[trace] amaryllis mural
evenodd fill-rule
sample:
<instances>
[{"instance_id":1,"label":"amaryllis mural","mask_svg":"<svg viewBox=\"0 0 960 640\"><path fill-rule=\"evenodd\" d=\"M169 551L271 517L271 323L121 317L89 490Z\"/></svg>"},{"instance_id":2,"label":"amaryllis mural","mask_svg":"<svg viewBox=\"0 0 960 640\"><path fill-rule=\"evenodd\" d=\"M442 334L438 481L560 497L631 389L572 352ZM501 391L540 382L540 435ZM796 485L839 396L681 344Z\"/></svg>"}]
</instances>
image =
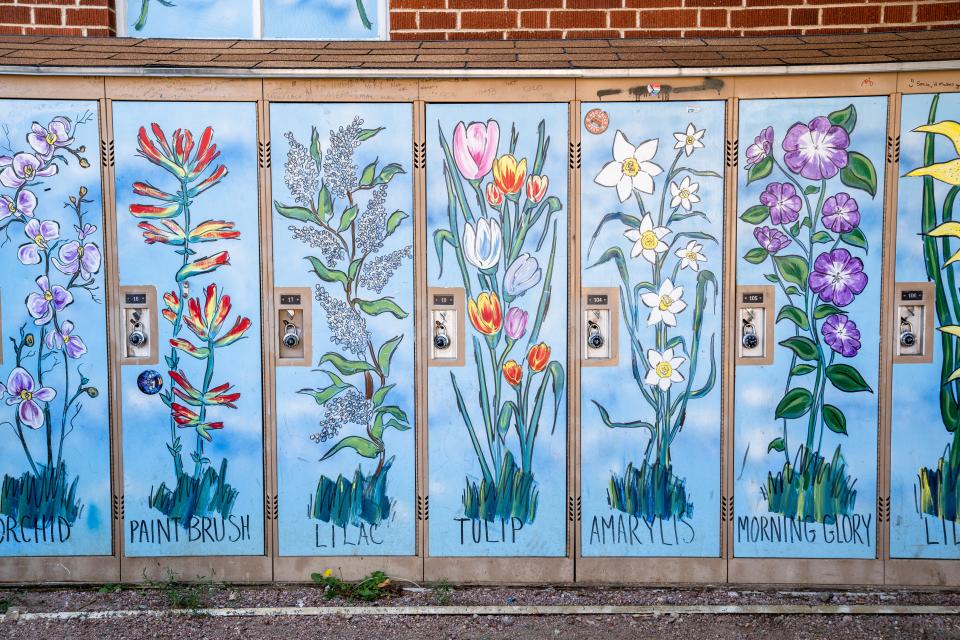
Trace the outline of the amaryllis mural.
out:
<instances>
[{"instance_id":1,"label":"amaryllis mural","mask_svg":"<svg viewBox=\"0 0 960 640\"><path fill-rule=\"evenodd\" d=\"M431 211L429 231L435 252L431 262L431 282L464 288L467 305L467 331L461 347L466 350L467 368L431 370L431 397L449 394L454 403L444 421L452 426L441 431L436 402L431 403L431 465L447 437L469 446L457 454L460 467L442 491L451 498L443 508L469 521L530 526L538 520L540 491L546 481L551 493L565 494L563 477L542 477L538 448L550 449L550 441L563 438L565 374L563 362L565 336L544 329L549 317L563 318L564 308L555 305L564 269L563 178L548 157L558 142L546 120L498 116L477 105L471 117L455 117L440 108L429 115L436 162L430 169L430 184L437 207ZM455 509L452 497L460 493L460 507ZM459 475L460 487L453 486Z\"/></svg>"},{"instance_id":2,"label":"amaryllis mural","mask_svg":"<svg viewBox=\"0 0 960 640\"><path fill-rule=\"evenodd\" d=\"M253 323L233 306L230 293L207 276L230 266L230 254L226 243L241 238L232 221L206 217L207 203L214 203L208 191L216 188L228 173L228 166L220 163L214 128L209 126L196 134L182 127L168 133L157 123L141 126L137 135L137 155L162 170L156 185L144 179L129 186L138 201L129 206L129 214L138 220L146 252L169 251L178 256L178 268L167 276L169 289L162 294L161 316L170 326L163 356L169 385L153 399L169 407L167 450L172 478L151 490L149 506L189 529L195 516L230 516L239 492L228 482L228 458L214 459L210 453L215 438L229 437L230 412L237 409L242 397L228 377L234 373L216 366L221 354L247 335Z\"/></svg>"},{"instance_id":3,"label":"amaryllis mural","mask_svg":"<svg viewBox=\"0 0 960 640\"><path fill-rule=\"evenodd\" d=\"M299 140L290 130L284 133L287 143L283 175L284 191L274 192L277 225L288 236L282 239L284 274L308 274L321 324L327 332L317 334L318 353L314 370L297 374L295 391L314 400L308 424L294 436L314 445L313 462L304 470L314 478L308 494L298 498L308 502L309 518L341 527L380 526L395 515L390 476L400 445L412 441L412 420L407 408L411 371L405 366L393 366L399 349L407 350L413 340L403 333L410 315L409 295L399 290L394 278L398 271L405 275L412 267L409 214L401 209L389 211L387 201L393 180L408 173L404 165L368 152L375 138L392 138L392 127L369 124L357 115L329 127L327 136L317 125L310 128L309 139ZM352 471L335 475L329 472L334 458L349 465ZM407 244L393 248L393 235L407 239ZM286 424L291 420L285 413L281 418Z\"/></svg>"},{"instance_id":4,"label":"amaryllis mural","mask_svg":"<svg viewBox=\"0 0 960 640\"><path fill-rule=\"evenodd\" d=\"M50 555L70 555L71 528L80 525L94 478L82 480L76 469L90 467L76 457L84 454L106 465L108 430L101 393L106 362L98 172L87 157L97 161L96 141L89 148L77 137L96 140L97 130L93 111L61 112L50 117L49 110L36 103L36 121L3 125L4 136L0 161L0 221L5 279L3 307L6 345L0 379L4 429L9 427L12 447L3 451L4 471L0 496L0 513L7 518L8 536L19 527L52 529L48 542L60 547L52 553L46 544L38 551ZM103 545L85 548L88 553L103 553Z\"/></svg>"},{"instance_id":5,"label":"amaryllis mural","mask_svg":"<svg viewBox=\"0 0 960 640\"><path fill-rule=\"evenodd\" d=\"M774 357L777 372L785 375L776 385L767 387L771 402L757 418L746 409L737 421L759 419L776 426L770 439L762 444L771 467L760 490L768 512L790 520L831 525L856 512L862 483L870 482L869 471L849 464L847 450L860 457L860 445L848 443L852 430L857 440L875 441L876 425L856 398L874 393L877 361L863 356L865 343L876 342L875 326L879 292L879 271L868 268L867 261L880 251L877 220L865 218L865 209L873 211L879 188L876 165L870 154L877 137L859 133L858 120L879 117L873 111L859 112L857 104L837 105L830 109L789 109L798 119L787 126L758 126L752 138L742 139L741 170L746 173L739 200L741 228L739 252L746 265L737 276L740 284L774 284L776 292L777 341ZM744 391L751 367L739 367L738 378L738 403L753 391ZM757 123L741 114L742 132L747 122ZM750 450L741 450L744 463L749 459ZM744 196L760 188L759 196ZM875 353L874 344L866 352Z\"/></svg>"}]
</instances>

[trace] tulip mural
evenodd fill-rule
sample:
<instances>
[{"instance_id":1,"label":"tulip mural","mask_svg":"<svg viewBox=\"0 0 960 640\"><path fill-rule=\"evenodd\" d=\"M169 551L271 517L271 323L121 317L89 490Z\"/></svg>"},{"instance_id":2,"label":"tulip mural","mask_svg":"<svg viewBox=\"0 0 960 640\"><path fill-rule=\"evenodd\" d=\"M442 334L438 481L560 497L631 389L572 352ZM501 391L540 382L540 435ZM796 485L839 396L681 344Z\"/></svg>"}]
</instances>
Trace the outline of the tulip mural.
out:
<instances>
[{"instance_id":1,"label":"tulip mural","mask_svg":"<svg viewBox=\"0 0 960 640\"><path fill-rule=\"evenodd\" d=\"M611 126L603 135L584 129L584 168L582 173L583 287L619 285L620 361L616 369L584 366L581 370L584 460L581 474L585 507L582 535L583 555L715 555L719 548L719 531L711 517L719 507L711 495L720 471L710 458L719 452L718 422L719 391L719 271L722 264L722 104L704 103L697 105L697 118L672 105L584 105L584 111L603 109ZM603 531L602 521L619 522L621 527L671 533L631 545L630 537ZM687 464L695 447L700 464ZM630 381L610 389L614 377Z\"/></svg>"},{"instance_id":2,"label":"tulip mural","mask_svg":"<svg viewBox=\"0 0 960 640\"><path fill-rule=\"evenodd\" d=\"M537 466L546 464L537 452L562 436L565 377L563 358L565 338L562 332L547 332L543 327L555 315L562 321L562 306L554 310L563 271L564 232L561 199L555 194L563 192L563 180L549 172L562 170L555 159L548 159L552 141L546 120L533 120L533 126L525 127L524 121L492 116L477 104L473 122L433 107L427 117L437 126L434 142L438 162L428 170L430 189L439 187L436 213L431 214L430 231L437 258L430 278L447 276L446 284L465 288L468 326L465 342L469 370L431 370L431 396L448 387L455 402L454 416L459 415L458 434L441 435L436 403L431 406L431 447L449 447L440 439L449 437L470 445L463 455L472 458L462 487L459 517L473 522L510 523L519 528L537 521L543 479ZM549 478L551 505L564 495L562 476ZM457 514L451 498L443 510ZM446 192L440 216L439 195Z\"/></svg>"},{"instance_id":3,"label":"tulip mural","mask_svg":"<svg viewBox=\"0 0 960 640\"><path fill-rule=\"evenodd\" d=\"M35 121L19 125L13 111L5 112L13 120L2 127L7 133L0 164L0 226L7 248L0 262L6 275L3 293L18 297L4 298L4 328L8 327L0 386L5 414L2 423L11 430L13 446L0 452L5 467L0 492L0 513L5 517L7 533L21 527L52 532L26 554L71 555L74 544L91 545L82 551L101 554L109 550L109 534L98 545L84 533L71 533L89 506L90 480L82 484L77 468L89 470L91 466L77 456L90 456L106 470L108 430L101 392L105 384L106 355L98 176L87 155L92 153L97 164L95 104L77 113L49 115L49 108L72 109L73 105L19 103L17 107L3 106L27 113L36 108ZM19 554L19 544L0 545L0 555ZM108 509L108 497L94 499L95 509ZM89 150L80 140L91 140Z\"/></svg>"}]
</instances>

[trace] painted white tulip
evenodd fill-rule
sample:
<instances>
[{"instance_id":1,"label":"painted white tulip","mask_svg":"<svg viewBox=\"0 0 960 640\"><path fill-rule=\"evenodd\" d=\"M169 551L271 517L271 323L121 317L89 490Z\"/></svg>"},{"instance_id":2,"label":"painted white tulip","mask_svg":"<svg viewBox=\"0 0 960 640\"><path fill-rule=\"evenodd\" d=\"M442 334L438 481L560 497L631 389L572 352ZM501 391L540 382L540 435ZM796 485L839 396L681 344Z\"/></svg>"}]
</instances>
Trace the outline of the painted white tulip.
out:
<instances>
[{"instance_id":1,"label":"painted white tulip","mask_svg":"<svg viewBox=\"0 0 960 640\"><path fill-rule=\"evenodd\" d=\"M635 244L631 251L631 259L641 256L650 263L655 263L658 254L667 251L668 246L663 240L670 232L666 226L654 227L650 214L646 214L642 219L639 229L629 229L623 234Z\"/></svg>"},{"instance_id":2,"label":"painted white tulip","mask_svg":"<svg viewBox=\"0 0 960 640\"><path fill-rule=\"evenodd\" d=\"M645 382L652 386L656 386L662 391L667 391L673 383L684 381L683 375L679 373L678 368L686 359L681 356L674 356L673 349L668 348L661 353L653 349L648 350L647 357L650 368L645 377Z\"/></svg>"},{"instance_id":3,"label":"painted white tulip","mask_svg":"<svg viewBox=\"0 0 960 640\"><path fill-rule=\"evenodd\" d=\"M539 283L541 278L541 270L535 257L528 253L524 253L519 255L507 270L504 276L504 292L513 297L519 296Z\"/></svg>"},{"instance_id":4,"label":"painted white tulip","mask_svg":"<svg viewBox=\"0 0 960 640\"><path fill-rule=\"evenodd\" d=\"M482 217L477 221L476 226L466 223L462 238L462 243L465 259L479 269L484 270L495 268L499 261L501 253L502 239L500 224L495 218Z\"/></svg>"},{"instance_id":5,"label":"painted white tulip","mask_svg":"<svg viewBox=\"0 0 960 640\"><path fill-rule=\"evenodd\" d=\"M641 299L644 304L651 309L648 319L648 325L653 325L662 322L669 326L677 326L676 314L681 312L688 306L682 299L683 287L674 287L670 279L666 279L662 283L657 293L649 292L642 295Z\"/></svg>"},{"instance_id":6,"label":"painted white tulip","mask_svg":"<svg viewBox=\"0 0 960 640\"><path fill-rule=\"evenodd\" d=\"M602 186L616 187L619 199L623 202L630 198L634 190L649 194L654 192L653 176L659 175L662 171L661 167L651 161L657 153L658 139L647 140L634 147L619 129L615 135L612 152L614 160L604 165L594 181Z\"/></svg>"}]
</instances>

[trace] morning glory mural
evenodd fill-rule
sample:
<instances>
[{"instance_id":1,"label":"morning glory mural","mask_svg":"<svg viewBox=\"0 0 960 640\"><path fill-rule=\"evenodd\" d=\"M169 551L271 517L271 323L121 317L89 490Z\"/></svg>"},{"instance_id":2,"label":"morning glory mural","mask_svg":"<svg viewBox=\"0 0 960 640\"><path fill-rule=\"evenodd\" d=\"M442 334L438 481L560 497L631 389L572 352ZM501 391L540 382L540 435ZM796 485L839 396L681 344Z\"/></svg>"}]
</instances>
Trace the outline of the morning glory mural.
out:
<instances>
[{"instance_id":1,"label":"morning glory mural","mask_svg":"<svg viewBox=\"0 0 960 640\"><path fill-rule=\"evenodd\" d=\"M117 230L120 286L154 286L161 310L147 343L156 342L160 357L155 365L124 365L120 374L123 433L125 515L125 551L128 556L253 555L263 554L263 471L258 208L255 105L250 103L163 103L113 102L116 155Z\"/></svg>"},{"instance_id":2,"label":"morning glory mural","mask_svg":"<svg viewBox=\"0 0 960 640\"><path fill-rule=\"evenodd\" d=\"M97 102L0 100L0 257L3 342L0 364L0 424L6 436L0 440L0 556L49 556L110 555L111 548L110 424L108 414L107 356L98 113Z\"/></svg>"},{"instance_id":3,"label":"morning glory mural","mask_svg":"<svg viewBox=\"0 0 960 640\"><path fill-rule=\"evenodd\" d=\"M883 174L887 104L883 97L789 100L745 100L740 102L740 150L738 182L737 285L773 285L775 293L773 365L737 365L734 447L734 552L737 557L809 557L874 558L876 533L879 333Z\"/></svg>"},{"instance_id":4,"label":"morning glory mural","mask_svg":"<svg viewBox=\"0 0 960 640\"><path fill-rule=\"evenodd\" d=\"M583 287L619 287L619 363L614 367L581 367L581 548L583 556L718 556L720 536L720 303L723 229L724 103L701 103L583 104L586 123L582 131L581 207Z\"/></svg>"}]
</instances>

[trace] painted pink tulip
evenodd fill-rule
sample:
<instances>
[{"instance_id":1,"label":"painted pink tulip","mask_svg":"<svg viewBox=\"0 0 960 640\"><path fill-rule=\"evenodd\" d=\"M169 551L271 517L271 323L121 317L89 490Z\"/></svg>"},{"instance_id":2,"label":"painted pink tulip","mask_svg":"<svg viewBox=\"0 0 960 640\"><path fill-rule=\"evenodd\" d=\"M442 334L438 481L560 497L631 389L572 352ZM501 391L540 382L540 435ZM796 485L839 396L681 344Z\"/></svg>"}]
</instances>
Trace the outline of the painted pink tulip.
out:
<instances>
[{"instance_id":1,"label":"painted pink tulip","mask_svg":"<svg viewBox=\"0 0 960 640\"><path fill-rule=\"evenodd\" d=\"M462 175L469 180L480 180L491 171L498 147L499 141L499 124L494 120L490 120L485 124L478 122L473 122L466 126L461 120L456 127L453 136L453 155L457 166Z\"/></svg>"},{"instance_id":2,"label":"painted pink tulip","mask_svg":"<svg viewBox=\"0 0 960 640\"><path fill-rule=\"evenodd\" d=\"M528 318L528 313L517 307L512 307L506 312L505 323L505 331L508 338L516 340L523 336L526 326Z\"/></svg>"}]
</instances>

